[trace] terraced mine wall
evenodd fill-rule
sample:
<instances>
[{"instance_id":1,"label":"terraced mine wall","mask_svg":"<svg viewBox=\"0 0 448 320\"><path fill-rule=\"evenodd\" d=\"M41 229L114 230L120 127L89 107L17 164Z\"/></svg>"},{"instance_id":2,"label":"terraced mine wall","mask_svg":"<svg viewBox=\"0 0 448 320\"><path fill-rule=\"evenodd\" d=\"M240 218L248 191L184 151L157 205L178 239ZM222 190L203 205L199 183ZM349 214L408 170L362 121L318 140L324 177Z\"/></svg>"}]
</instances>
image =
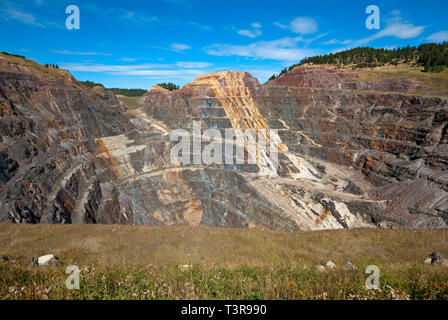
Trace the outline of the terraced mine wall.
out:
<instances>
[{"instance_id":1,"label":"terraced mine wall","mask_svg":"<svg viewBox=\"0 0 448 320\"><path fill-rule=\"evenodd\" d=\"M22 223L102 223L169 225L175 224L229 227L252 227L288 230L310 230L365 227L440 228L447 226L447 142L447 100L440 98L416 96L408 93L422 84L406 79L369 84L356 81L356 74L332 69L300 68L262 86L247 72L226 71L201 76L179 90L171 92L156 86L146 93L144 107L130 112L105 90L86 88L62 70L49 73L36 64L0 59L0 129L3 133L0 148L0 220ZM256 164L206 164L174 165L170 157L175 143L169 138L176 129L192 130L194 121L198 121L203 129L234 130L262 129L278 131L265 138L278 144L278 169L272 170L266 164L270 158L269 152L256 154Z\"/></svg>"}]
</instances>

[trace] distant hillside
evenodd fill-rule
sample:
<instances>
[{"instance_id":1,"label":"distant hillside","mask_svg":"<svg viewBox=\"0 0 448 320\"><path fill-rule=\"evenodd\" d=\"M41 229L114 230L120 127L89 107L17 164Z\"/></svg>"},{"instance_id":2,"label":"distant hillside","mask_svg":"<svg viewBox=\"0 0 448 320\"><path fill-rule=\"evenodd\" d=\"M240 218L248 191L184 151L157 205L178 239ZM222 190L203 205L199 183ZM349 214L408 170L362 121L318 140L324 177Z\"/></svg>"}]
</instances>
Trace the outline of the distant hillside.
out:
<instances>
[{"instance_id":1,"label":"distant hillside","mask_svg":"<svg viewBox=\"0 0 448 320\"><path fill-rule=\"evenodd\" d=\"M107 89L111 91L112 91L113 94L128 97L139 97L143 95L146 91L147 90L141 89L132 89L112 88ZM83 84L91 88L92 88L96 86L104 86L103 84L90 81L79 81Z\"/></svg>"},{"instance_id":2,"label":"distant hillside","mask_svg":"<svg viewBox=\"0 0 448 320\"><path fill-rule=\"evenodd\" d=\"M100 83L96 83L91 81L78 81L88 87L92 88L96 86L104 86Z\"/></svg>"},{"instance_id":3,"label":"distant hillside","mask_svg":"<svg viewBox=\"0 0 448 320\"><path fill-rule=\"evenodd\" d=\"M448 66L448 43L444 42L440 44L432 43L423 44L418 47L409 46L395 49L378 49L366 47L360 47L335 53L328 54L306 58L302 60L297 64L294 64L282 70L279 75L274 74L269 80L277 79L280 75L288 72L298 66L311 63L320 65L324 64L344 66L352 66L353 69L362 68L372 68L387 65L396 65L399 63L415 62L415 65L424 67L423 71L427 72L438 73L444 71Z\"/></svg>"}]
</instances>

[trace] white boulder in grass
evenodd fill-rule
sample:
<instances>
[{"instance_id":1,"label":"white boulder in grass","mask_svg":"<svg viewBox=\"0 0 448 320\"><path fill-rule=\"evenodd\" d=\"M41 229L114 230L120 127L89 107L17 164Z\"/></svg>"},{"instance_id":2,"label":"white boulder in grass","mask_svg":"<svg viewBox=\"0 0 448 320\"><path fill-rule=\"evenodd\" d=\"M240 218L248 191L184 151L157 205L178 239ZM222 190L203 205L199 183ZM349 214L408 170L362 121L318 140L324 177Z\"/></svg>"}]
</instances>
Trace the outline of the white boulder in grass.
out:
<instances>
[{"instance_id":1,"label":"white boulder in grass","mask_svg":"<svg viewBox=\"0 0 448 320\"><path fill-rule=\"evenodd\" d=\"M336 266L332 261L328 261L326 264L326 267L330 269L332 269L336 268Z\"/></svg>"},{"instance_id":2,"label":"white boulder in grass","mask_svg":"<svg viewBox=\"0 0 448 320\"><path fill-rule=\"evenodd\" d=\"M38 264L44 266L48 265L57 261L57 258L52 254L48 254L50 255L45 255L38 258Z\"/></svg>"}]
</instances>

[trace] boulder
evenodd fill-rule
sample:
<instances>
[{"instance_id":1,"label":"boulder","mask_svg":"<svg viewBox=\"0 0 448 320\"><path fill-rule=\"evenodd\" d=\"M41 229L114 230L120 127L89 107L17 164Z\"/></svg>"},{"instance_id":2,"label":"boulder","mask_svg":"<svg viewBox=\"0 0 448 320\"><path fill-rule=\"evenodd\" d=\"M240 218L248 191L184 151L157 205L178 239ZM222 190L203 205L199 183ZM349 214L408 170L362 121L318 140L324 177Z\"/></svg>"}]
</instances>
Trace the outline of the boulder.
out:
<instances>
[{"instance_id":1,"label":"boulder","mask_svg":"<svg viewBox=\"0 0 448 320\"><path fill-rule=\"evenodd\" d=\"M356 267L350 262L344 262L342 266L344 269L356 269Z\"/></svg>"},{"instance_id":2,"label":"boulder","mask_svg":"<svg viewBox=\"0 0 448 320\"><path fill-rule=\"evenodd\" d=\"M42 256L38 258L38 264L42 266L57 266L61 264L58 260L58 258L52 254L47 255L43 256Z\"/></svg>"},{"instance_id":3,"label":"boulder","mask_svg":"<svg viewBox=\"0 0 448 320\"><path fill-rule=\"evenodd\" d=\"M431 259L431 264L434 265L448 265L448 261L444 256L442 253L438 252L434 252L430 255Z\"/></svg>"},{"instance_id":4,"label":"boulder","mask_svg":"<svg viewBox=\"0 0 448 320\"><path fill-rule=\"evenodd\" d=\"M425 264L430 265L432 264L432 258L427 258L424 262Z\"/></svg>"},{"instance_id":5,"label":"boulder","mask_svg":"<svg viewBox=\"0 0 448 320\"><path fill-rule=\"evenodd\" d=\"M326 264L326 267L330 269L332 269L336 268L336 266L332 261L328 261Z\"/></svg>"}]
</instances>

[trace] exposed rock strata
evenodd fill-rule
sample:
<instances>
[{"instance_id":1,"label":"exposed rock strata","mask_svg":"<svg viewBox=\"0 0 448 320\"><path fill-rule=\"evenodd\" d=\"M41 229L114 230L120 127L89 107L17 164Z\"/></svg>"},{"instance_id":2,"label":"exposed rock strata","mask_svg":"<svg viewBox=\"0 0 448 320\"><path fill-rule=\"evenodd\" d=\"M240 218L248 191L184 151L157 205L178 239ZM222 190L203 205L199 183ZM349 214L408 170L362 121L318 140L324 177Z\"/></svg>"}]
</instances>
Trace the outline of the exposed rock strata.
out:
<instances>
[{"instance_id":1,"label":"exposed rock strata","mask_svg":"<svg viewBox=\"0 0 448 320\"><path fill-rule=\"evenodd\" d=\"M439 228L447 226L447 132L448 109L446 99L414 96L407 93L422 84L415 80L396 80L371 84L359 84L351 73L324 69L300 68L262 86L247 72L228 71L204 75L179 90L171 92L156 86L146 93L145 107L129 112L104 88L87 89L67 73L48 74L34 65L25 65L0 58L0 129L3 133L0 148L0 220L33 223L109 223L162 225L175 224L233 227L262 227L289 230L308 230L382 226ZM279 134L269 133L266 139L279 142L278 171L268 165L269 153L259 153L256 164L174 165L170 160L170 152L175 143L169 140L174 129L192 129L193 121L200 121L202 129L277 129Z\"/></svg>"}]
</instances>

